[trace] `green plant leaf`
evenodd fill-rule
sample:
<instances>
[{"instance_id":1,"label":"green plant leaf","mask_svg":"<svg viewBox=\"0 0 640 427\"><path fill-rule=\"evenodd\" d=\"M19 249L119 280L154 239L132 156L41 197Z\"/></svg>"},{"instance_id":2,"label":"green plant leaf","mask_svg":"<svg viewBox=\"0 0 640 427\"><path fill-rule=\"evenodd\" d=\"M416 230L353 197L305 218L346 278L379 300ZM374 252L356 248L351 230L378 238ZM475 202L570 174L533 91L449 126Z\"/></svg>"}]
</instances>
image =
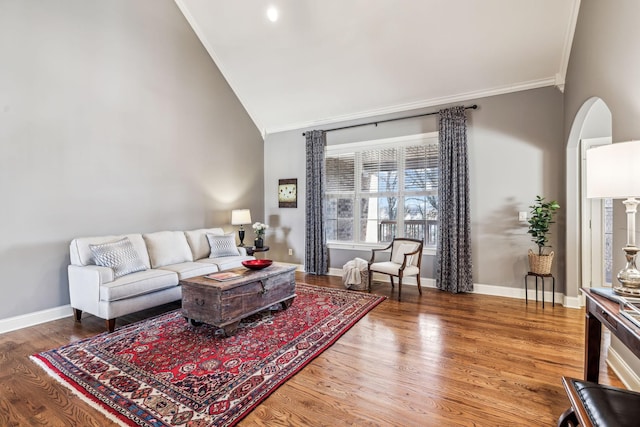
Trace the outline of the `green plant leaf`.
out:
<instances>
[{"instance_id":1,"label":"green plant leaf","mask_svg":"<svg viewBox=\"0 0 640 427\"><path fill-rule=\"evenodd\" d=\"M544 247L551 247L548 243L549 241L550 225L554 223L553 218L560 206L556 201L545 202L545 198L538 195L535 200L535 203L529 207L531 210L531 215L528 221L529 225L529 229L527 232L531 235L531 239L538 247L539 251L539 255L542 255Z\"/></svg>"}]
</instances>

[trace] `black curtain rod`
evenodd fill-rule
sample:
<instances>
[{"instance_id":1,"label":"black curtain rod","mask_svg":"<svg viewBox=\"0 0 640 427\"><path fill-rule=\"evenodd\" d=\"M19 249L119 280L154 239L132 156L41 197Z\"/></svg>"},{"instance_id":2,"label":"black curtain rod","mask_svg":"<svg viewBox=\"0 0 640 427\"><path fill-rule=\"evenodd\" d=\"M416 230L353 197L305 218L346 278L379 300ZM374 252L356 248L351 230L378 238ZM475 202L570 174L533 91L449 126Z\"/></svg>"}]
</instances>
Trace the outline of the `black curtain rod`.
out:
<instances>
[{"instance_id":1,"label":"black curtain rod","mask_svg":"<svg viewBox=\"0 0 640 427\"><path fill-rule=\"evenodd\" d=\"M362 126L373 125L377 126L380 123L382 123L394 121L414 118L433 115L439 114L439 112L430 112L432 113L427 113L410 116L389 119L371 122L347 126L325 130L324 132L328 132L346 129L358 127ZM475 103L474 105L463 107L466 109L477 109L478 107ZM303 137L307 133L302 133Z\"/></svg>"}]
</instances>

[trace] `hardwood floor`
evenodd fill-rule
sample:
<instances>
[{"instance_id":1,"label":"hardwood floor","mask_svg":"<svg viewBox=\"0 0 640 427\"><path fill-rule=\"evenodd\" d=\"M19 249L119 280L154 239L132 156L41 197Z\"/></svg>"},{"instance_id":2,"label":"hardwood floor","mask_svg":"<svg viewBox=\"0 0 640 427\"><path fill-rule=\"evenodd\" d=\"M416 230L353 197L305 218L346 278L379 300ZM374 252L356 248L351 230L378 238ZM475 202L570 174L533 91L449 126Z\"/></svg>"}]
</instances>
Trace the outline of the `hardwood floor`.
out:
<instances>
[{"instance_id":1,"label":"hardwood floor","mask_svg":"<svg viewBox=\"0 0 640 427\"><path fill-rule=\"evenodd\" d=\"M425 288L420 298L416 287L404 286L402 303L390 297L372 311L334 344L270 396L238 425L291 426L554 426L559 415L570 405L560 382L563 375L582 378L584 326L584 311L547 304L544 311L539 303L513 299L470 294L452 294ZM0 335L0 426L107 426L113 424L30 361L29 355L103 332L105 328L103 320L85 314L81 324L74 323L71 317ZM176 303L121 318L115 327L180 307ZM339 277L320 277L296 273L299 281L323 286L342 287ZM619 386L623 385L603 362L600 382ZM372 292L391 297L389 284L375 283Z\"/></svg>"}]
</instances>

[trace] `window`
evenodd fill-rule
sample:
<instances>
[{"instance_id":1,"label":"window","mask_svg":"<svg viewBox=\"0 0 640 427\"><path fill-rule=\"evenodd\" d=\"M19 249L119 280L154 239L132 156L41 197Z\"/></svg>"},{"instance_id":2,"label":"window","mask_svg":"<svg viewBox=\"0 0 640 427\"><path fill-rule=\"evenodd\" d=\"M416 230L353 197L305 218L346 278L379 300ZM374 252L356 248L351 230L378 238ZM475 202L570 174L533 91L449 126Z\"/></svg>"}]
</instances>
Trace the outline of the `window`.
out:
<instances>
[{"instance_id":1,"label":"window","mask_svg":"<svg viewBox=\"0 0 640 427\"><path fill-rule=\"evenodd\" d=\"M422 239L426 246L435 246L437 233L438 149L437 132L376 141L330 146L326 148L325 226L329 242L371 243L388 242L395 236Z\"/></svg>"}]
</instances>

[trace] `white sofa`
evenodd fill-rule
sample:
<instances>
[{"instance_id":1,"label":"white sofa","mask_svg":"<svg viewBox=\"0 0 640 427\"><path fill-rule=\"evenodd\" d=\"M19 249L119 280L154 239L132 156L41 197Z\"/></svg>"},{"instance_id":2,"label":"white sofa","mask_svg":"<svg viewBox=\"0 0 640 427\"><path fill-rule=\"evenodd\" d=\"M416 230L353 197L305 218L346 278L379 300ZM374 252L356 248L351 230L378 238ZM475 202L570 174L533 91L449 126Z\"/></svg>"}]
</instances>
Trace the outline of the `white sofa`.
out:
<instances>
[{"instance_id":1,"label":"white sofa","mask_svg":"<svg viewBox=\"0 0 640 427\"><path fill-rule=\"evenodd\" d=\"M230 241L225 237L230 237L235 248L235 236L225 236L222 228L212 228L187 231L163 231L151 233L75 238L70 244L70 264L68 268L70 299L76 321L80 321L83 311L107 320L107 328L111 333L115 328L115 321L117 317L181 299L180 280L241 266L243 260L256 259L252 256L247 256L245 248L237 247L237 254L220 256L220 251L214 249L213 258L209 239L207 233L223 241ZM138 263L142 263L138 271L117 277L122 272L106 266L100 266L101 260L95 261L96 247L101 245L108 246L125 238L130 241L134 250L129 251Z\"/></svg>"}]
</instances>

